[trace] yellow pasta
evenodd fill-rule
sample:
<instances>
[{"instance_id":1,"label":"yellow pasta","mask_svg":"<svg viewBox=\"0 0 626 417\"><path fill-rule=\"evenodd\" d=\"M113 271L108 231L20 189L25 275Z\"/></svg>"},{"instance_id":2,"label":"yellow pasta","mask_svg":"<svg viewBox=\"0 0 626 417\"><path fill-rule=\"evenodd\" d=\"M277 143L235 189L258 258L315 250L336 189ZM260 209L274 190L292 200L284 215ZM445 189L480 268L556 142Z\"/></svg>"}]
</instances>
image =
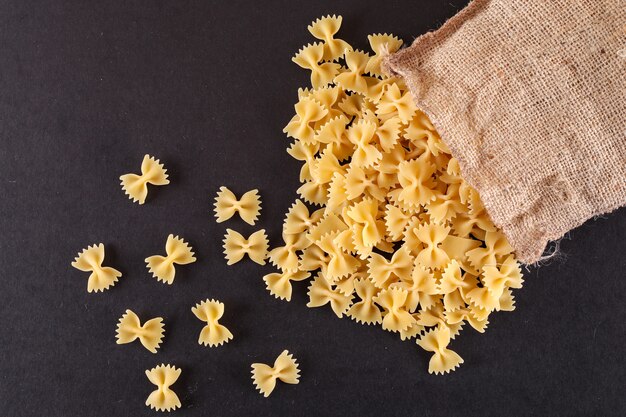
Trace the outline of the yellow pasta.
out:
<instances>
[{"instance_id":1,"label":"yellow pasta","mask_svg":"<svg viewBox=\"0 0 626 417\"><path fill-rule=\"evenodd\" d=\"M147 184L160 186L169 184L168 176L163 164L157 159L149 155L145 155L141 167L141 175L133 174L125 174L120 177L122 188L132 201L140 204L144 204L148 193Z\"/></svg>"},{"instance_id":2,"label":"yellow pasta","mask_svg":"<svg viewBox=\"0 0 626 417\"><path fill-rule=\"evenodd\" d=\"M449 372L462 364L463 360L457 353L447 348L450 341L450 328L443 326L430 331L418 341L418 345L424 349L434 353L429 362L429 373L437 373L441 374Z\"/></svg>"},{"instance_id":3,"label":"yellow pasta","mask_svg":"<svg viewBox=\"0 0 626 417\"><path fill-rule=\"evenodd\" d=\"M332 309L339 319L347 312L351 304L352 296L347 296L343 294L338 290L333 288L322 274L318 274L310 286L308 291L309 299L308 307L320 307L326 304L330 303Z\"/></svg>"},{"instance_id":4,"label":"yellow pasta","mask_svg":"<svg viewBox=\"0 0 626 417\"><path fill-rule=\"evenodd\" d=\"M227 260L227 265L231 265L240 261L247 254L252 261L264 266L267 256L269 243L264 229L255 232L246 239L239 233L231 229L227 229L224 241L224 253Z\"/></svg>"},{"instance_id":5,"label":"yellow pasta","mask_svg":"<svg viewBox=\"0 0 626 417\"><path fill-rule=\"evenodd\" d=\"M326 61L331 61L341 57L346 50L352 50L351 46L346 42L340 39L335 39L334 36L338 31L342 22L342 17L333 15L334 16L327 16L317 19L310 25L308 27L309 32L316 38L324 41L324 51L322 59Z\"/></svg>"},{"instance_id":6,"label":"yellow pasta","mask_svg":"<svg viewBox=\"0 0 626 417\"><path fill-rule=\"evenodd\" d=\"M166 244L166 256L157 255L151 256L145 259L149 271L157 280L170 285L173 283L175 276L175 264L183 265L192 263L196 261L191 246L181 238L170 233L167 239Z\"/></svg>"},{"instance_id":7,"label":"yellow pasta","mask_svg":"<svg viewBox=\"0 0 626 417\"><path fill-rule=\"evenodd\" d=\"M235 213L239 213L240 216L247 224L254 225L259 215L261 208L261 204L260 197L256 189L247 192L239 199L226 187L221 187L215 199L215 214L218 223L224 222L232 217Z\"/></svg>"},{"instance_id":8,"label":"yellow pasta","mask_svg":"<svg viewBox=\"0 0 626 417\"><path fill-rule=\"evenodd\" d=\"M278 298L291 300L292 282L313 278L308 287L309 307L329 306L338 317L347 316L360 324L379 324L383 329L397 333L401 340L418 339L418 345L433 354L429 366L430 373L447 373L464 361L447 346L464 328L484 332L493 311L512 311L515 307L512 291L523 285L521 272L510 245L491 221L476 191L464 180L458 163L425 114L417 109L404 81L385 76L381 64L385 55L401 47L402 40L390 34L372 34L368 38L373 54L355 49L334 37L342 21L341 17L329 16L314 21L308 30L323 43L305 46L293 59L297 64L311 71L312 88L299 88L295 114L283 131L294 140L286 151L302 164L298 193L301 197L288 210L283 227L284 245L274 248L269 254L270 262L281 270L263 277L270 293Z\"/></svg>"},{"instance_id":9,"label":"yellow pasta","mask_svg":"<svg viewBox=\"0 0 626 417\"><path fill-rule=\"evenodd\" d=\"M370 279L366 278L362 278L354 282L354 288L360 300L352 305L349 309L346 314L359 323L368 324L378 324L382 322L382 315L380 310L374 302L374 297L379 293L380 289L376 287Z\"/></svg>"},{"instance_id":10,"label":"yellow pasta","mask_svg":"<svg viewBox=\"0 0 626 417\"><path fill-rule=\"evenodd\" d=\"M277 358L272 366L260 363L254 363L251 365L252 371L252 379L256 388L264 397L268 397L275 388L277 380L290 384L298 384L300 375L297 362L286 349Z\"/></svg>"},{"instance_id":11,"label":"yellow pasta","mask_svg":"<svg viewBox=\"0 0 626 417\"><path fill-rule=\"evenodd\" d=\"M233 337L232 333L224 326L219 323L219 319L223 316L224 310L224 304L218 301L206 299L191 309L193 313L198 319L207 323L203 328L199 336L198 342L199 344L211 347L219 346L230 341Z\"/></svg>"},{"instance_id":12,"label":"yellow pasta","mask_svg":"<svg viewBox=\"0 0 626 417\"><path fill-rule=\"evenodd\" d=\"M264 276L263 278L267 286L268 291L277 298L289 301L291 300L292 290L291 281L302 281L310 277L310 272L295 270L297 271L284 271L280 273L271 273Z\"/></svg>"},{"instance_id":13,"label":"yellow pasta","mask_svg":"<svg viewBox=\"0 0 626 417\"><path fill-rule=\"evenodd\" d=\"M118 270L110 267L102 267L105 255L104 246L101 242L100 244L89 246L79 253L75 259L71 264L74 268L91 273L88 279L87 288L88 292L97 292L106 290L115 285L115 284L122 275Z\"/></svg>"},{"instance_id":14,"label":"yellow pasta","mask_svg":"<svg viewBox=\"0 0 626 417\"><path fill-rule=\"evenodd\" d=\"M149 407L157 411L171 411L181 407L181 403L176 393L169 388L177 381L181 373L181 369L170 365L161 364L150 370L145 370L146 375L151 383L158 387L150 394L145 403Z\"/></svg>"},{"instance_id":15,"label":"yellow pasta","mask_svg":"<svg viewBox=\"0 0 626 417\"><path fill-rule=\"evenodd\" d=\"M123 344L130 343L139 338L142 345L148 350L153 353L157 353L157 349L159 348L163 338L164 332L163 318L159 317L151 319L141 325L139 318L132 310L128 309L125 313L119 320L116 332L116 344Z\"/></svg>"}]
</instances>

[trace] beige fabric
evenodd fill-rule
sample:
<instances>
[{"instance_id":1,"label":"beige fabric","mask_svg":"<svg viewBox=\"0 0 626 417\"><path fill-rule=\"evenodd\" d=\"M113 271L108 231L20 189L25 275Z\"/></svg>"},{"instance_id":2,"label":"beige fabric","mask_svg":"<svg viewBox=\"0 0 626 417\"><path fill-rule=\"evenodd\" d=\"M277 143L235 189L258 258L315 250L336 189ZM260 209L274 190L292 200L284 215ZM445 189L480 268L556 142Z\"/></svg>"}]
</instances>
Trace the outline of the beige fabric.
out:
<instances>
[{"instance_id":1,"label":"beige fabric","mask_svg":"<svg viewBox=\"0 0 626 417\"><path fill-rule=\"evenodd\" d=\"M521 261L531 263L538 261L548 241L557 239L592 216L612 211L626 203L626 0L476 0L437 30L420 37L409 47L387 57L384 63L386 70L405 79L418 106L427 113L459 162L463 175L478 191L492 219L505 233Z\"/></svg>"}]
</instances>

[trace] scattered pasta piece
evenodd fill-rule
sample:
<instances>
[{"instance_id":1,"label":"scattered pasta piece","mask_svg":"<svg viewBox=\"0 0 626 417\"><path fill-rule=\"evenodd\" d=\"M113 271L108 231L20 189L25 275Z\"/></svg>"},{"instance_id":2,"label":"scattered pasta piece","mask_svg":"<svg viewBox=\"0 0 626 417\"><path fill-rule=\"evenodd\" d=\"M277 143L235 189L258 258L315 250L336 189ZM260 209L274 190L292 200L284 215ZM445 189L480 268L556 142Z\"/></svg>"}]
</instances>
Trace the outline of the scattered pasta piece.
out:
<instances>
[{"instance_id":1,"label":"scattered pasta piece","mask_svg":"<svg viewBox=\"0 0 626 417\"><path fill-rule=\"evenodd\" d=\"M261 265L265 265L265 260L268 254L269 243L264 229L255 232L246 239L239 233L231 229L227 229L224 241L224 253L227 260L227 265L231 265L240 261L247 254L251 260Z\"/></svg>"},{"instance_id":2,"label":"scattered pasta piece","mask_svg":"<svg viewBox=\"0 0 626 417\"><path fill-rule=\"evenodd\" d=\"M176 393L169 388L176 382L181 373L181 369L168 365L161 364L150 370L145 370L146 375L151 383L158 387L150 394L145 403L149 407L157 411L170 411L181 407L180 401Z\"/></svg>"},{"instance_id":3,"label":"scattered pasta piece","mask_svg":"<svg viewBox=\"0 0 626 417\"><path fill-rule=\"evenodd\" d=\"M168 176L164 167L158 159L146 154L142 162L141 169L141 175L133 174L125 174L120 177L122 188L132 201L140 204L144 204L148 191L147 184L160 186L169 184Z\"/></svg>"},{"instance_id":4,"label":"scattered pasta piece","mask_svg":"<svg viewBox=\"0 0 626 417\"><path fill-rule=\"evenodd\" d=\"M104 245L100 243L101 244L89 246L80 253L71 264L74 268L91 273L88 279L87 288L88 292L96 292L106 290L115 285L122 273L113 268L101 266L105 258Z\"/></svg>"},{"instance_id":5,"label":"scattered pasta piece","mask_svg":"<svg viewBox=\"0 0 626 417\"><path fill-rule=\"evenodd\" d=\"M289 208L283 226L284 245L275 248L269 253L270 262L281 271L263 276L269 292L276 297L291 300L292 282L312 278L308 288L308 308L328 305L338 317L347 316L361 324L379 324L383 329L397 333L401 340L419 338L419 346L434 353L429 366L430 373L447 373L464 361L447 346L464 328L484 332L493 311L510 311L515 308L512 290L521 288L523 281L520 267L507 240L490 220L477 192L461 176L460 167L426 115L417 109L407 87L401 79L386 76L380 66L384 56L399 49L404 42L391 34L372 34L368 38L373 54L357 50L335 37L342 21L341 16L326 16L313 22L308 29L321 43L306 46L295 55L294 62L311 71L311 88L299 88L294 115L283 131L293 140L286 152L301 162L299 199ZM235 262L246 253L239 244L229 251Z\"/></svg>"},{"instance_id":6,"label":"scattered pasta piece","mask_svg":"<svg viewBox=\"0 0 626 417\"><path fill-rule=\"evenodd\" d=\"M183 265L192 263L196 261L191 247L180 237L170 234L167 239L166 244L166 256L157 255L151 256L145 259L149 271L157 280L171 285L175 277L175 264Z\"/></svg>"},{"instance_id":7,"label":"scattered pasta piece","mask_svg":"<svg viewBox=\"0 0 626 417\"><path fill-rule=\"evenodd\" d=\"M259 215L261 208L261 204L260 197L256 189L247 192L238 200L234 194L226 187L220 187L220 191L218 191L215 204L215 214L218 223L224 222L232 217L235 213L239 213L240 216L247 224L254 225Z\"/></svg>"},{"instance_id":8,"label":"scattered pasta piece","mask_svg":"<svg viewBox=\"0 0 626 417\"><path fill-rule=\"evenodd\" d=\"M268 397L274 389L277 380L290 384L298 384L300 375L297 362L287 350L284 350L275 361L273 367L260 363L254 363L251 365L252 369L252 377L255 387L264 397Z\"/></svg>"},{"instance_id":9,"label":"scattered pasta piece","mask_svg":"<svg viewBox=\"0 0 626 417\"><path fill-rule=\"evenodd\" d=\"M199 336L198 342L199 344L211 347L219 346L233 339L232 333L224 326L218 323L224 312L224 304L218 301L206 299L191 309L193 313L198 319L208 323L203 328Z\"/></svg>"},{"instance_id":10,"label":"scattered pasta piece","mask_svg":"<svg viewBox=\"0 0 626 417\"><path fill-rule=\"evenodd\" d=\"M419 346L428 351L434 352L429 362L429 373L441 374L450 372L463 363L463 359L458 354L447 348L450 341L450 328L443 326L430 331L417 342Z\"/></svg>"},{"instance_id":11,"label":"scattered pasta piece","mask_svg":"<svg viewBox=\"0 0 626 417\"><path fill-rule=\"evenodd\" d=\"M117 327L116 334L117 344L123 344L130 343L138 338L143 346L152 353L156 353L162 341L164 333L164 328L163 319L159 317L148 320L142 326L138 317L132 310L127 309L125 313L119 320Z\"/></svg>"}]
</instances>

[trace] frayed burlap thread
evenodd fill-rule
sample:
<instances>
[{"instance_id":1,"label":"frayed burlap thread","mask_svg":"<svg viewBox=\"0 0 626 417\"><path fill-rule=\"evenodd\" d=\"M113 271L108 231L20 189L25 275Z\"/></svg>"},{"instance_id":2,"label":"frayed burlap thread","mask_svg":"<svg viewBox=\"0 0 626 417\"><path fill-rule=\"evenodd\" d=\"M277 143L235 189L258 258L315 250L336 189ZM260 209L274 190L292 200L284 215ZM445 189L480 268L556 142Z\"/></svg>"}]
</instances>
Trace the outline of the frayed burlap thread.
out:
<instances>
[{"instance_id":1,"label":"frayed burlap thread","mask_svg":"<svg viewBox=\"0 0 626 417\"><path fill-rule=\"evenodd\" d=\"M593 216L612 211L626 204L626 3L622 0L475 0L438 30L417 38L411 46L387 57L383 65L389 74L404 77L419 108L427 114L459 162L463 177L477 189L494 223L502 229L522 262L533 263L539 260L547 243L560 237Z\"/></svg>"}]
</instances>

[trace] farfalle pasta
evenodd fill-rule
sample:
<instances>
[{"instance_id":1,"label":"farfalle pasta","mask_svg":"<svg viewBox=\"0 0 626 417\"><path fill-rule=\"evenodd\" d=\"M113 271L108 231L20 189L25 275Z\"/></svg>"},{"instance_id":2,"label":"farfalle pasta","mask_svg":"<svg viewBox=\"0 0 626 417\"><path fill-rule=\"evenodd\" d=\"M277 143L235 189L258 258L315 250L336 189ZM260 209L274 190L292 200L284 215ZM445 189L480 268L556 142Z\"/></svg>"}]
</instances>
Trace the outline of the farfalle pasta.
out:
<instances>
[{"instance_id":1,"label":"farfalle pasta","mask_svg":"<svg viewBox=\"0 0 626 417\"><path fill-rule=\"evenodd\" d=\"M297 362L287 350L284 350L274 362L273 366L260 363L254 363L251 365L252 371L252 379L255 386L264 397L268 397L273 391L276 385L277 380L290 384L299 384L300 373Z\"/></svg>"},{"instance_id":2,"label":"farfalle pasta","mask_svg":"<svg viewBox=\"0 0 626 417\"><path fill-rule=\"evenodd\" d=\"M158 387L150 394L145 403L149 407L157 411L171 411L181 407L181 403L179 398L175 392L170 387L179 379L182 370L171 365L162 364L144 372L151 383Z\"/></svg>"},{"instance_id":3,"label":"farfalle pasta","mask_svg":"<svg viewBox=\"0 0 626 417\"><path fill-rule=\"evenodd\" d=\"M342 22L342 16L332 15L334 16L326 16L318 19L313 22L308 27L309 32L316 38L324 41L324 51L322 59L326 61L332 61L342 56L346 50L351 50L352 48L348 43L340 39L334 38L340 27Z\"/></svg>"},{"instance_id":4,"label":"farfalle pasta","mask_svg":"<svg viewBox=\"0 0 626 417\"><path fill-rule=\"evenodd\" d=\"M247 224L254 225L259 215L261 208L261 204L260 197L256 189L244 193L240 199L237 199L233 192L226 187L220 187L214 202L216 221L220 223L230 219L236 212Z\"/></svg>"},{"instance_id":5,"label":"farfalle pasta","mask_svg":"<svg viewBox=\"0 0 626 417\"><path fill-rule=\"evenodd\" d=\"M141 165L141 174L125 174L120 177L122 188L132 201L140 204L144 204L148 191L147 184L160 186L169 184L169 179L163 164L162 165L158 159L146 154Z\"/></svg>"},{"instance_id":6,"label":"farfalle pasta","mask_svg":"<svg viewBox=\"0 0 626 417\"><path fill-rule=\"evenodd\" d=\"M206 299L192 307L191 312L200 320L207 323L201 331L198 340L199 344L211 347L219 346L233 339L233 335L226 327L219 323L219 319L223 316L224 310L224 303L211 299Z\"/></svg>"},{"instance_id":7,"label":"farfalle pasta","mask_svg":"<svg viewBox=\"0 0 626 417\"><path fill-rule=\"evenodd\" d=\"M79 253L71 265L75 268L81 271L90 272L87 285L87 292L97 292L106 290L115 285L122 273L111 267L106 267L102 266L105 256L104 243L89 246Z\"/></svg>"},{"instance_id":8,"label":"farfalle pasta","mask_svg":"<svg viewBox=\"0 0 626 417\"><path fill-rule=\"evenodd\" d=\"M240 233L228 228L223 243L224 253L227 261L227 265L231 265L240 261L246 255L257 264L264 265L268 254L269 243L264 229L255 232L246 239Z\"/></svg>"},{"instance_id":9,"label":"farfalle pasta","mask_svg":"<svg viewBox=\"0 0 626 417\"><path fill-rule=\"evenodd\" d=\"M149 351L157 354L157 350L160 346L164 335L164 328L163 319L159 317L148 320L142 325L138 316L128 308L119 320L116 332L116 344L123 344L130 343L139 338L142 345Z\"/></svg>"},{"instance_id":10,"label":"farfalle pasta","mask_svg":"<svg viewBox=\"0 0 626 417\"><path fill-rule=\"evenodd\" d=\"M167 239L166 244L166 256L158 255L151 256L145 259L149 271L157 280L170 285L173 283L175 276L175 264L184 265L192 263L196 261L191 246L180 237L170 234Z\"/></svg>"},{"instance_id":11,"label":"farfalle pasta","mask_svg":"<svg viewBox=\"0 0 626 417\"><path fill-rule=\"evenodd\" d=\"M406 340L417 339L419 346L433 354L429 366L430 373L445 373L455 369L464 361L447 346L465 327L484 333L492 311L510 311L514 309L513 289L520 288L523 282L519 266L511 247L489 218L477 192L463 179L458 163L425 114L417 109L403 80L385 76L381 63L385 55L400 48L403 41L391 34L372 34L368 38L373 54L357 50L335 38L342 18L334 16L317 19L308 29L322 43L306 46L294 58L297 64L311 71L312 88L299 88L293 117L283 131L294 140L286 151L301 163L299 198L289 209L283 226L284 244L270 251L270 262L281 270L264 276L268 291L279 299L291 300L292 282L311 279L308 289L309 307L329 306L338 317L347 316L360 324L376 324Z\"/></svg>"}]
</instances>

